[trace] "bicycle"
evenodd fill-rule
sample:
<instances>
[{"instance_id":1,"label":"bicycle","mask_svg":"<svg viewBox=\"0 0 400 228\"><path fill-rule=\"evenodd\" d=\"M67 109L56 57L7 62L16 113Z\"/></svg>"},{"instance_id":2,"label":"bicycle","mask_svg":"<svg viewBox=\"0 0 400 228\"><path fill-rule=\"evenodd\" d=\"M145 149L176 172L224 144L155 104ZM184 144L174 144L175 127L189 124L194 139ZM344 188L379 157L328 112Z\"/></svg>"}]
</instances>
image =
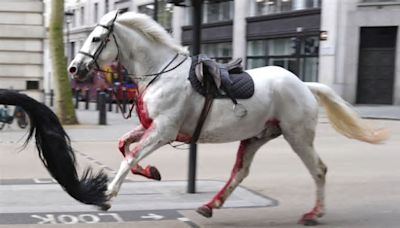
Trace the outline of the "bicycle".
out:
<instances>
[{"instance_id":1,"label":"bicycle","mask_svg":"<svg viewBox=\"0 0 400 228\"><path fill-rule=\"evenodd\" d=\"M16 106L12 115L10 115L10 108L9 110L8 106L4 106L4 108L0 108L0 130L2 130L6 124L10 124L9 125L13 123L14 119L18 120L17 121L18 126L22 129L24 129L27 127L28 123L28 119L27 115L23 109L21 107L17 106Z\"/></svg>"}]
</instances>

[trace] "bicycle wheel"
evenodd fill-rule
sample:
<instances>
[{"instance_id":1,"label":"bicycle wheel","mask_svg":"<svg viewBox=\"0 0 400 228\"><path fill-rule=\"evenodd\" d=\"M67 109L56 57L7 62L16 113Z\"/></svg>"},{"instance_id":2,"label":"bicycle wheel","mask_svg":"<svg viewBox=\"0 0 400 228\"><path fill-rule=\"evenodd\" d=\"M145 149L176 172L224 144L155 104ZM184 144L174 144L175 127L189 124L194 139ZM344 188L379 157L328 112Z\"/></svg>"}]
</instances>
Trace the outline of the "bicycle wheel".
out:
<instances>
[{"instance_id":1,"label":"bicycle wheel","mask_svg":"<svg viewBox=\"0 0 400 228\"><path fill-rule=\"evenodd\" d=\"M16 116L17 119L17 123L20 128L25 129L27 127L28 123L27 115L26 115L24 111L20 111Z\"/></svg>"}]
</instances>

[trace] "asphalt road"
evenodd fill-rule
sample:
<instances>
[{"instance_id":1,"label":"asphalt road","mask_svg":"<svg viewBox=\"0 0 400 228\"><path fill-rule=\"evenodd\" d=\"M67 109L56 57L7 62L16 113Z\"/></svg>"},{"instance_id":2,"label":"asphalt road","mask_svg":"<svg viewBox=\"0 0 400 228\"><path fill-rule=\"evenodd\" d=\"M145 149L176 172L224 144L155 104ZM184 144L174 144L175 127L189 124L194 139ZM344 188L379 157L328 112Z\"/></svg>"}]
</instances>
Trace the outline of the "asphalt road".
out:
<instances>
[{"instance_id":1,"label":"asphalt road","mask_svg":"<svg viewBox=\"0 0 400 228\"><path fill-rule=\"evenodd\" d=\"M203 218L194 211L196 207L207 202L229 176L230 171L234 162L237 143L199 146L198 159L198 188L199 194L189 195L185 193L188 155L187 150L177 150L167 146L161 148L144 161L143 165L151 164L158 167L163 178L162 182L150 182L141 177L129 175L128 182L123 185L121 195L115 200L113 208L107 212L98 211L94 208L81 205L72 200L52 181L38 159L32 144L19 153L22 142L17 142L25 133L13 125L0 131L0 227L44 227L40 223L47 223L51 226L88 227L300 227L296 223L300 216L314 206L314 184L306 169L282 138L277 139L261 148L256 157L249 176L223 209L214 211L214 217L210 219ZM347 139L334 131L322 117L317 130L316 149L328 167L327 186L327 213L320 221L320 227L396 227L400 227L400 121L369 120L376 126L389 128L392 135L389 141L381 145L372 145ZM90 165L98 169L105 169L111 176L119 166L122 157L117 150L117 138L136 124L133 120L124 121L111 118L109 126L98 126L85 117L83 125L67 127L77 152L80 168ZM89 112L81 115L96 115Z\"/></svg>"}]
</instances>

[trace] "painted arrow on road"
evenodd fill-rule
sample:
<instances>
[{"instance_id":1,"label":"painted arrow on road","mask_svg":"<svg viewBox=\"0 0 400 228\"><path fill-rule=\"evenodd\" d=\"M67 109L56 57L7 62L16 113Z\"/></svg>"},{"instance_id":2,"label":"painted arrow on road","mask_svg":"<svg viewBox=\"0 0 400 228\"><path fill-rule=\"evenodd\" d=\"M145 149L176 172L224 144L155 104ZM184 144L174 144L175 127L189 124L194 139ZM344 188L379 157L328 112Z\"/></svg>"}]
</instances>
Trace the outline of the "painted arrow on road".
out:
<instances>
[{"instance_id":1,"label":"painted arrow on road","mask_svg":"<svg viewBox=\"0 0 400 228\"><path fill-rule=\"evenodd\" d=\"M153 213L149 213L149 214L145 216L141 216L142 219L148 219L159 220L164 218L164 216L158 215Z\"/></svg>"}]
</instances>

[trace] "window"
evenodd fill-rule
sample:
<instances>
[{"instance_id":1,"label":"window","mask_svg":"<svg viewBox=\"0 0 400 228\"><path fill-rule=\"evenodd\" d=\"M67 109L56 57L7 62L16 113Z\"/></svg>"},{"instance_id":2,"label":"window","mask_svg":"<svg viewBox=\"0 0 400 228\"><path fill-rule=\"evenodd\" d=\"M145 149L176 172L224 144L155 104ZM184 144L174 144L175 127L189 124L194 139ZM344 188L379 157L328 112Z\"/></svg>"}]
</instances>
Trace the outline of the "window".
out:
<instances>
[{"instance_id":1,"label":"window","mask_svg":"<svg viewBox=\"0 0 400 228\"><path fill-rule=\"evenodd\" d=\"M119 10L119 14L121 14L125 13L129 11L129 8L122 8Z\"/></svg>"},{"instance_id":2,"label":"window","mask_svg":"<svg viewBox=\"0 0 400 228\"><path fill-rule=\"evenodd\" d=\"M222 21L228 21L233 19L234 6L233 1L216 2L212 2L208 1L207 3L203 5L203 23L210 23Z\"/></svg>"},{"instance_id":3,"label":"window","mask_svg":"<svg viewBox=\"0 0 400 228\"><path fill-rule=\"evenodd\" d=\"M301 10L321 7L321 0L253 0L253 5L254 9L252 11L251 15L254 16L279 13L293 11L297 10Z\"/></svg>"},{"instance_id":4,"label":"window","mask_svg":"<svg viewBox=\"0 0 400 228\"><path fill-rule=\"evenodd\" d=\"M29 90L38 90L39 88L39 81L26 81L26 89Z\"/></svg>"},{"instance_id":5,"label":"window","mask_svg":"<svg viewBox=\"0 0 400 228\"><path fill-rule=\"evenodd\" d=\"M144 5L138 6L138 10L139 12L147 15L153 17L154 15L154 4L148 4Z\"/></svg>"},{"instance_id":6,"label":"window","mask_svg":"<svg viewBox=\"0 0 400 228\"><path fill-rule=\"evenodd\" d=\"M109 0L105 0L104 5L104 14L108 13L109 11Z\"/></svg>"},{"instance_id":7,"label":"window","mask_svg":"<svg viewBox=\"0 0 400 228\"><path fill-rule=\"evenodd\" d=\"M293 55L295 52L295 50L292 45L293 40L289 38L283 38L279 39L274 39L268 40L268 55L271 56L276 56Z\"/></svg>"},{"instance_id":8,"label":"window","mask_svg":"<svg viewBox=\"0 0 400 228\"><path fill-rule=\"evenodd\" d=\"M167 29L171 29L172 27L172 21L173 5L162 0L158 0L157 15L157 22ZM152 3L150 4L142 5L138 7L138 12L146 14L154 18L154 4Z\"/></svg>"},{"instance_id":9,"label":"window","mask_svg":"<svg viewBox=\"0 0 400 228\"><path fill-rule=\"evenodd\" d=\"M319 40L318 36L300 36L298 37L290 37L284 38L249 41L247 45L247 69L255 68L270 65L280 66L294 73L304 81L318 81L318 64L319 44Z\"/></svg>"},{"instance_id":10,"label":"window","mask_svg":"<svg viewBox=\"0 0 400 228\"><path fill-rule=\"evenodd\" d=\"M84 25L85 20L85 16L84 11L85 8L83 7L84 6L80 7L80 25Z\"/></svg>"},{"instance_id":11,"label":"window","mask_svg":"<svg viewBox=\"0 0 400 228\"><path fill-rule=\"evenodd\" d=\"M72 13L72 15L70 16L72 24L72 27L76 27L76 10L75 9L71 11Z\"/></svg>"},{"instance_id":12,"label":"window","mask_svg":"<svg viewBox=\"0 0 400 228\"><path fill-rule=\"evenodd\" d=\"M254 41L249 41L247 47L247 68L251 69L254 68L265 66L267 65L265 56L267 55L267 41L265 40L258 40Z\"/></svg>"},{"instance_id":13,"label":"window","mask_svg":"<svg viewBox=\"0 0 400 228\"><path fill-rule=\"evenodd\" d=\"M94 3L94 11L93 18L93 22L96 23L98 22L98 18L99 14L98 9L98 3Z\"/></svg>"},{"instance_id":14,"label":"window","mask_svg":"<svg viewBox=\"0 0 400 228\"><path fill-rule=\"evenodd\" d=\"M218 43L206 44L202 44L201 49L201 53L202 53L215 60L221 63L225 63L229 62L232 58L232 45L229 41L225 43Z\"/></svg>"}]
</instances>

